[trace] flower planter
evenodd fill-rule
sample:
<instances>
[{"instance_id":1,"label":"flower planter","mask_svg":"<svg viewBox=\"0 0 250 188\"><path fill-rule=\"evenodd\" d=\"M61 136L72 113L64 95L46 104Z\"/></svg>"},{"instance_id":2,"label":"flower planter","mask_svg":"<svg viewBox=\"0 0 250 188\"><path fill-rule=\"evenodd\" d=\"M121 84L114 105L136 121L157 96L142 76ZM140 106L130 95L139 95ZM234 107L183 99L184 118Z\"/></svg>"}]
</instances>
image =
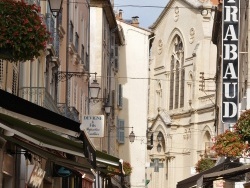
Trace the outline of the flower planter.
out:
<instances>
[{"instance_id":1,"label":"flower planter","mask_svg":"<svg viewBox=\"0 0 250 188\"><path fill-rule=\"evenodd\" d=\"M46 29L46 26L42 22L42 18L37 14L40 12L40 8L35 5L27 5L24 1L4 0L0 0L0 47L0 58L5 60L14 61L22 61L31 60L40 55L40 51L45 49L47 42L49 38L49 34Z\"/></svg>"}]
</instances>

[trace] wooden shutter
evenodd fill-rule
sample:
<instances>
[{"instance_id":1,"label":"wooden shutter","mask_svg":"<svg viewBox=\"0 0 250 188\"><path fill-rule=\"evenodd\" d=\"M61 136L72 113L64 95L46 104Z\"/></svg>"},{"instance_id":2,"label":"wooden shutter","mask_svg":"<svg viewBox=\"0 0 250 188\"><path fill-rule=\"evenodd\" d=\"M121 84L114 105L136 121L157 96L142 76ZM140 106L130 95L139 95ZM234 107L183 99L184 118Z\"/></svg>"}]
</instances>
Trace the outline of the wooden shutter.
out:
<instances>
[{"instance_id":1,"label":"wooden shutter","mask_svg":"<svg viewBox=\"0 0 250 188\"><path fill-rule=\"evenodd\" d=\"M118 119L118 127L117 132L118 130L117 135L117 139L120 144L124 144L125 142L125 138L124 123L125 125L124 120L120 119Z\"/></svg>"}]
</instances>

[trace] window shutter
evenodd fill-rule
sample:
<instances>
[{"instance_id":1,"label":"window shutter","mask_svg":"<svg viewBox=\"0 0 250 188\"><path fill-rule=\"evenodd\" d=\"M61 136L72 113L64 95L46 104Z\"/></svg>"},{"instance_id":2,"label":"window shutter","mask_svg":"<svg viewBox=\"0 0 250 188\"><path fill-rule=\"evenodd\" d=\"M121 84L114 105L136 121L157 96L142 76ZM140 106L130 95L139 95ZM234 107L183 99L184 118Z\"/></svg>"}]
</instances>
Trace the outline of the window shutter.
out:
<instances>
[{"instance_id":1,"label":"window shutter","mask_svg":"<svg viewBox=\"0 0 250 188\"><path fill-rule=\"evenodd\" d=\"M124 144L125 142L125 137L124 124L124 120L118 119L118 127L117 132L118 130L117 135L118 142L121 144Z\"/></svg>"},{"instance_id":2,"label":"window shutter","mask_svg":"<svg viewBox=\"0 0 250 188\"><path fill-rule=\"evenodd\" d=\"M118 104L119 108L122 108L122 104L123 100L122 102L123 98L122 86L123 85L119 84L118 91Z\"/></svg>"}]
</instances>

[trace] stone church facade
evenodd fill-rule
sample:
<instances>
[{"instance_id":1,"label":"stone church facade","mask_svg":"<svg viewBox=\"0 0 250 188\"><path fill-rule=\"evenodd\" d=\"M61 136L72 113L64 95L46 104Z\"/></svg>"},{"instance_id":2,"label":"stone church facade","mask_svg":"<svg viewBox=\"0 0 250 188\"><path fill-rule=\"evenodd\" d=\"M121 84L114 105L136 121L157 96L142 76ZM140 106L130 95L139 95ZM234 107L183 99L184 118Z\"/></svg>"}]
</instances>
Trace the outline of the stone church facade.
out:
<instances>
[{"instance_id":1,"label":"stone church facade","mask_svg":"<svg viewBox=\"0 0 250 188\"><path fill-rule=\"evenodd\" d=\"M216 55L216 46L211 42L214 10L213 3L208 0L170 0L154 24L150 27L155 34L152 43L150 62L149 101L148 124L148 147L146 171L147 187L166 187L171 188L176 187L176 183L195 174L195 165L201 157L210 157L209 147L215 134L215 123L216 115L215 106L216 102L215 97Z\"/></svg>"}]
</instances>

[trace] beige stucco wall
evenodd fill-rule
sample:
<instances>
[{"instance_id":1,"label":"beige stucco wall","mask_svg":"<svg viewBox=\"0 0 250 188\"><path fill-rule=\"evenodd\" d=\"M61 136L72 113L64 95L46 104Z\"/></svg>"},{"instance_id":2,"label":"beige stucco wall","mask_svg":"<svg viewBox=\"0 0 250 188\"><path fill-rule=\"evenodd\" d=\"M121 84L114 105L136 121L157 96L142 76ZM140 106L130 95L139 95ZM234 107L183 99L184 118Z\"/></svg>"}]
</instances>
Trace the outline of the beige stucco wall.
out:
<instances>
[{"instance_id":1,"label":"beige stucco wall","mask_svg":"<svg viewBox=\"0 0 250 188\"><path fill-rule=\"evenodd\" d=\"M122 85L123 95L123 105L118 114L118 118L123 119L125 123L125 143L119 145L119 157L130 163L133 169L130 178L130 183L131 187L145 187L145 176L146 154L146 138L147 120L148 98L148 72L149 64L148 66L149 58L149 38L150 32L146 30L125 23L118 20L118 24L122 27L125 38L125 44L119 48L119 70L117 76L117 82ZM128 137L132 129L136 137L134 142L130 143Z\"/></svg>"},{"instance_id":2,"label":"beige stucco wall","mask_svg":"<svg viewBox=\"0 0 250 188\"><path fill-rule=\"evenodd\" d=\"M215 95L215 85L213 80L216 69L215 65L216 61L216 47L212 44L211 40L213 20L213 12L203 17L196 7L200 3L197 1L190 1L194 6L178 0L172 0L156 23L152 28L155 34L155 38L153 42L151 59L150 64L150 89L149 112L149 126L155 134L154 141L154 148L148 151L148 162L155 158L159 158L163 160L163 168L159 168L159 172L154 172L154 168L148 167L147 176L151 181L148 185L149 188L158 187L176 187L176 183L194 174L194 167L197 162L204 153L205 149L205 142L211 141L211 138L215 135L214 130L214 120L215 116L214 109ZM175 35L179 35L183 43L184 53L184 67L185 71L184 86L184 107L169 110L170 66L170 58L173 52L170 48L173 39ZM158 143L156 137L159 131L163 133L164 139L163 149L160 153L155 150ZM199 91L200 72L204 72L205 79L212 78L205 81L205 91ZM169 116L170 123L159 117Z\"/></svg>"}]
</instances>

